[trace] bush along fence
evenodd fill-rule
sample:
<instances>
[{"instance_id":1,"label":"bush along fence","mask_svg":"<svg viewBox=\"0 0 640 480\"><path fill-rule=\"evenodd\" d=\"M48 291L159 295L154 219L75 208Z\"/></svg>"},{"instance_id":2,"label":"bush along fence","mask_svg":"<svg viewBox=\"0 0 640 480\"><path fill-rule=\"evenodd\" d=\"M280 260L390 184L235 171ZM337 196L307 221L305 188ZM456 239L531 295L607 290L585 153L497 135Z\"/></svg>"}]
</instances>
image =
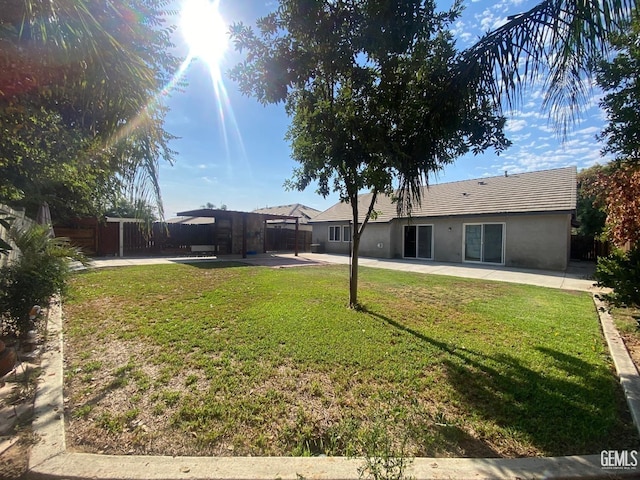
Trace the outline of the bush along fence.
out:
<instances>
[{"instance_id":1,"label":"bush along fence","mask_svg":"<svg viewBox=\"0 0 640 480\"><path fill-rule=\"evenodd\" d=\"M71 272L70 261L75 260L86 264L86 258L79 249L70 245L67 239L53 237L49 225L41 225L25 217L23 212L3 207L2 235L4 248L0 256L2 260L0 267L0 336L26 338L35 325L38 310L33 307L39 305L46 306L54 295L64 292L67 280Z\"/></svg>"}]
</instances>

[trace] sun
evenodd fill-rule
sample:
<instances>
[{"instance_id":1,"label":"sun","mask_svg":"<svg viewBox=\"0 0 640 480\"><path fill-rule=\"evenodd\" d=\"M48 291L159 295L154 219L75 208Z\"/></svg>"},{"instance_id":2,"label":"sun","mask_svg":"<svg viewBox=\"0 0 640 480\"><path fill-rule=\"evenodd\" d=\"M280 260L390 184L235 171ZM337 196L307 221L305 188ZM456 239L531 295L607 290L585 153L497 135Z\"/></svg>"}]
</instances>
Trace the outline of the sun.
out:
<instances>
[{"instance_id":1,"label":"sun","mask_svg":"<svg viewBox=\"0 0 640 480\"><path fill-rule=\"evenodd\" d=\"M219 11L219 0L210 1L206 0L184 0L181 12L180 26L182 34L188 45L190 58L200 58L207 63L211 69L217 69L226 51L228 42L227 27Z\"/></svg>"}]
</instances>

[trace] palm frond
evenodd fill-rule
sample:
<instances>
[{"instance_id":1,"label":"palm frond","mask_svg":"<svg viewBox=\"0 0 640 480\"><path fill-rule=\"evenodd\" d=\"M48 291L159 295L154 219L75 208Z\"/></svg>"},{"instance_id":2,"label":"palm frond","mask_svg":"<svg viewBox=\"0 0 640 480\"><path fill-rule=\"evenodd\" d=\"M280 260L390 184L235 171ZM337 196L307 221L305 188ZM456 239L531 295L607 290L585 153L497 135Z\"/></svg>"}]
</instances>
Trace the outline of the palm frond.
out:
<instances>
[{"instance_id":1,"label":"palm frond","mask_svg":"<svg viewBox=\"0 0 640 480\"><path fill-rule=\"evenodd\" d=\"M588 101L592 70L598 59L607 54L611 35L619 31L631 17L631 13L636 4L635 0L545 0L528 11L508 18L507 22L497 29L485 35L474 45L463 52L459 73L471 79L475 77L480 85L503 107L514 108L521 102L523 90L541 82L545 90L543 108L548 111L559 132L564 135L571 124L575 122L581 109Z\"/></svg>"}]
</instances>

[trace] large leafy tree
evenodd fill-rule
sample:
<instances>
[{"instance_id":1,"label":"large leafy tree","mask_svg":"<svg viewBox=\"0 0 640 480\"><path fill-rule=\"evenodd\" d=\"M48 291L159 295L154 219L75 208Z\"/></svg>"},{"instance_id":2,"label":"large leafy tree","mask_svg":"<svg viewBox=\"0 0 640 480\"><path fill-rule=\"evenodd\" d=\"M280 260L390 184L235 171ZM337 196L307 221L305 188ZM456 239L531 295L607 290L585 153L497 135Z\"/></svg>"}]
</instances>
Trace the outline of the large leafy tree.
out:
<instances>
[{"instance_id":1,"label":"large leafy tree","mask_svg":"<svg viewBox=\"0 0 640 480\"><path fill-rule=\"evenodd\" d=\"M599 86L607 93L603 99L602 104L607 114L608 123L601 134L601 138L605 143L604 152L614 154L618 163L623 162L634 165L640 165L640 121L637 116L640 111L640 81L638 77L640 73L640 44L637 40L640 36L640 16L636 10L631 22L625 30L612 36L611 41L615 55L610 61L602 61L599 65L597 79Z\"/></svg>"},{"instance_id":2,"label":"large leafy tree","mask_svg":"<svg viewBox=\"0 0 640 480\"><path fill-rule=\"evenodd\" d=\"M640 122L637 117L640 106L640 46L637 41L640 30L640 18L635 10L632 20L623 31L612 36L611 41L615 55L600 64L597 79L606 94L602 102L608 118L608 123L600 137L605 143L604 152L614 155L615 159L602 169L593 188L596 204L606 212L606 231L613 244L624 249L615 250L609 257L599 259L595 277L600 285L612 288L613 292L604 297L615 304L640 307Z\"/></svg>"},{"instance_id":3,"label":"large leafy tree","mask_svg":"<svg viewBox=\"0 0 640 480\"><path fill-rule=\"evenodd\" d=\"M159 159L172 161L173 152L167 147L171 137L163 128L165 110L154 98L178 63L169 52L171 28L164 25L166 0L119 0L112 2L97 0L7 0L0 11L0 175L0 201L32 208L46 198L56 213L90 214L125 190L128 194L156 201L162 211L157 172Z\"/></svg>"},{"instance_id":4,"label":"large leafy tree","mask_svg":"<svg viewBox=\"0 0 640 480\"><path fill-rule=\"evenodd\" d=\"M640 167L628 162L613 162L602 169L593 187L595 205L603 209L606 214L605 229L607 236L617 247L640 246Z\"/></svg>"},{"instance_id":5,"label":"large leafy tree","mask_svg":"<svg viewBox=\"0 0 640 480\"><path fill-rule=\"evenodd\" d=\"M291 143L292 157L300 164L288 186L301 190L314 183L324 197L333 190L339 193L341 200L349 203L352 211L352 256L350 282L350 306L357 306L358 252L361 235L373 215L377 195L393 194L400 211L410 211L413 204L420 201L421 186L428 182L428 176L469 151L480 152L492 146L499 151L509 144L503 134L504 119L496 113L496 104L474 74L459 75L463 67L448 28L461 11L457 3L450 11L436 12L434 2L419 0L328 0L312 2L301 0L281 0L277 11L257 21L257 30L242 24L234 24L230 30L237 49L246 52L246 60L232 70L231 75L239 84L242 92L264 103L284 103L291 122L287 137ZM369 204L360 204L358 194L364 191L372 192Z\"/></svg>"},{"instance_id":6,"label":"large leafy tree","mask_svg":"<svg viewBox=\"0 0 640 480\"><path fill-rule=\"evenodd\" d=\"M594 238L599 237L604 233L606 214L604 207L599 200L600 195L599 188L599 183L605 169L600 165L595 165L579 172L577 178L577 202L576 211L579 224L578 233L583 236Z\"/></svg>"},{"instance_id":7,"label":"large leafy tree","mask_svg":"<svg viewBox=\"0 0 640 480\"><path fill-rule=\"evenodd\" d=\"M603 153L614 155L614 160L599 170L596 180L591 188L596 204L607 213L606 226L609 237L617 246L632 245L640 245L640 121L637 116L640 109L640 47L637 40L640 33L640 18L636 13L625 29L610 37L614 53L610 60L603 60L599 65L597 79L600 86L606 93L601 104L607 115L608 122L600 137L605 143Z\"/></svg>"}]
</instances>

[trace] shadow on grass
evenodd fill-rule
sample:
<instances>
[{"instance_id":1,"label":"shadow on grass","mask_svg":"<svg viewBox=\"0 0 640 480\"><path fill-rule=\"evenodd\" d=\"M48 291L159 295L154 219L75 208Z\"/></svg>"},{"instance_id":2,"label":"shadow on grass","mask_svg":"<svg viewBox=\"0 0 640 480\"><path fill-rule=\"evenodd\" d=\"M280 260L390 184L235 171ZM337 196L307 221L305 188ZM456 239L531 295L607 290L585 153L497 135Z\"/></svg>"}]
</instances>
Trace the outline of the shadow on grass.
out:
<instances>
[{"instance_id":1,"label":"shadow on grass","mask_svg":"<svg viewBox=\"0 0 640 480\"><path fill-rule=\"evenodd\" d=\"M65 411L65 415L71 417L84 418L89 415L90 411L97 405L106 398L109 394L115 390L125 387L131 379L131 372L136 368L129 364L128 364L115 370L111 375L113 378L108 384L101 388L96 390L94 394L80 403L71 411Z\"/></svg>"},{"instance_id":2,"label":"shadow on grass","mask_svg":"<svg viewBox=\"0 0 640 480\"><path fill-rule=\"evenodd\" d=\"M280 268L292 267L315 266L325 266L325 263L298 257L293 258L267 254L267 255L248 256L245 258L223 258L216 260L193 260L195 259L176 260L177 263L189 264L191 266L206 269L220 268L243 267L259 266L263 267Z\"/></svg>"},{"instance_id":3,"label":"shadow on grass","mask_svg":"<svg viewBox=\"0 0 640 480\"><path fill-rule=\"evenodd\" d=\"M534 349L551 359L544 360L550 367L541 371L533 369L514 356L502 353L492 355L437 340L376 312L365 310L370 314L438 349L447 354L443 361L449 384L455 389L468 413L494 423L505 432L505 441L508 446L509 437L528 441L547 455L555 456L562 455L596 454L605 449L628 449L637 444L638 438L627 409L623 393L615 376L607 366L595 367L579 358L541 346Z\"/></svg>"},{"instance_id":4,"label":"shadow on grass","mask_svg":"<svg viewBox=\"0 0 640 480\"><path fill-rule=\"evenodd\" d=\"M187 259L183 260L175 260L174 262L179 264L183 264L192 267L205 270L220 269L235 268L240 267L247 267L251 266L251 265L237 261L218 260L204 261L199 261L192 259Z\"/></svg>"}]
</instances>

